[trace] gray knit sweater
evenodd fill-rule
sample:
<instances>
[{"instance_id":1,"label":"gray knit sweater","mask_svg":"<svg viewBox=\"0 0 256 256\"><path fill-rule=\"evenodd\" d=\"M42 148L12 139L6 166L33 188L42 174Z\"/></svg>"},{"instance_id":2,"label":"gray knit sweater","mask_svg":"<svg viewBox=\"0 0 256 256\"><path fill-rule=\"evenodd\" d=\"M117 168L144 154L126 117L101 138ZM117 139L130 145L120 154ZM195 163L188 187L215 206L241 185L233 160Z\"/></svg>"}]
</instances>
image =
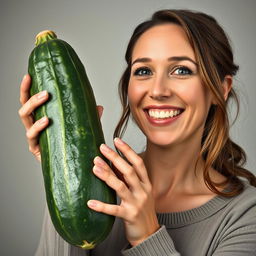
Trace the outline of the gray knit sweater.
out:
<instances>
[{"instance_id":1,"label":"gray knit sweater","mask_svg":"<svg viewBox=\"0 0 256 256\"><path fill-rule=\"evenodd\" d=\"M91 251L85 251L76 247L71 246L62 239L56 232L52 224L47 209L45 215L41 237L36 256L117 256L121 255L126 256L175 256L179 255L198 256L212 255L217 256L249 256L256 255L256 188L246 184L245 189L240 195L230 198L217 196L198 208L182 212L172 213L162 213L158 214L158 218L161 228L142 243L136 246L131 248L125 237L123 222L117 218L110 234L107 239Z\"/></svg>"}]
</instances>

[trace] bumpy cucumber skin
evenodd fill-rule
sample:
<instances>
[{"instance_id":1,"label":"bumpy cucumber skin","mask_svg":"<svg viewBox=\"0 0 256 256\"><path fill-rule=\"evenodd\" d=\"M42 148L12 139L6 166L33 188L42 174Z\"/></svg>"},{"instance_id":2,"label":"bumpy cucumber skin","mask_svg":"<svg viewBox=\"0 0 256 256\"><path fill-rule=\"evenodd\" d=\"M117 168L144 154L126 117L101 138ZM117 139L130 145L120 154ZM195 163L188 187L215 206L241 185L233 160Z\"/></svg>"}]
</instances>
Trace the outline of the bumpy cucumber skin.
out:
<instances>
[{"instance_id":1,"label":"bumpy cucumber skin","mask_svg":"<svg viewBox=\"0 0 256 256\"><path fill-rule=\"evenodd\" d=\"M94 95L84 67L74 50L67 42L59 39L53 39L36 46L29 57L29 66L28 71L32 79L31 96L43 90L47 90L50 96L49 101L35 110L35 121L46 115L50 120L49 126L40 134L39 141L41 153L42 167L47 203L51 218L57 232L70 244L86 249L90 249L105 239L112 227L115 217L94 211L88 208L87 203L88 199L95 199L112 204L116 204L116 197L115 192L93 174L92 170L94 157L98 155L109 163L99 151L100 144L104 143L104 137L96 106Z\"/></svg>"}]
</instances>

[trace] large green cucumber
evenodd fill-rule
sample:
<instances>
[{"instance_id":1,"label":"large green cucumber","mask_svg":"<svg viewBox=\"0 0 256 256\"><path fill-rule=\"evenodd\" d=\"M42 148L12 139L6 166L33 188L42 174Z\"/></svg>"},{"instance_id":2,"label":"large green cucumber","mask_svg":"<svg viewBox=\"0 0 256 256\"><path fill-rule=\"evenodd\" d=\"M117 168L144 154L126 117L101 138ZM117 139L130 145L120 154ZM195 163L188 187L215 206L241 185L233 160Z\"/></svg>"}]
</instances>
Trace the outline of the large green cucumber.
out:
<instances>
[{"instance_id":1,"label":"large green cucumber","mask_svg":"<svg viewBox=\"0 0 256 256\"><path fill-rule=\"evenodd\" d=\"M41 153L42 167L47 203L51 218L57 232L70 244L86 249L91 249L106 238L112 227L115 217L93 211L87 207L88 199L96 199L107 203L116 204L115 192L93 174L93 159L98 155L108 162L100 152L99 147L104 141L102 128L97 111L94 95L84 67L79 58L71 46L66 42L57 38L54 32L47 30L38 34L36 40L36 46L30 55L28 71L32 79L31 96L43 90L47 90L50 96L49 101L35 110L35 119L37 120L46 115L50 120L49 126L40 134L39 141Z\"/></svg>"}]
</instances>

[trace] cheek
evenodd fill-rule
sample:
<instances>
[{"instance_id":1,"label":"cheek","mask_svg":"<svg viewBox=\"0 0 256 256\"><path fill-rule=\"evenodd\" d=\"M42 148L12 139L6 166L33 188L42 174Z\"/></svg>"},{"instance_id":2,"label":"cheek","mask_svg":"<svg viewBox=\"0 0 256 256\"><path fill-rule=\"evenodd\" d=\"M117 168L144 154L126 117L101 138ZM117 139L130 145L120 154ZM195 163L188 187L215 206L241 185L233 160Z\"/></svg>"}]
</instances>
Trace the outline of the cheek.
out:
<instances>
[{"instance_id":1,"label":"cheek","mask_svg":"<svg viewBox=\"0 0 256 256\"><path fill-rule=\"evenodd\" d=\"M204 109L211 105L211 100L210 93L201 83L197 78L193 83L187 84L184 86L179 88L179 92L176 93L181 96L182 100L189 106L199 107L200 108L204 108Z\"/></svg>"},{"instance_id":2,"label":"cheek","mask_svg":"<svg viewBox=\"0 0 256 256\"><path fill-rule=\"evenodd\" d=\"M139 86L134 83L135 82L130 82L128 86L128 99L131 110L135 111L135 109L141 105L143 98L145 94L145 88L142 87L144 86Z\"/></svg>"},{"instance_id":3,"label":"cheek","mask_svg":"<svg viewBox=\"0 0 256 256\"><path fill-rule=\"evenodd\" d=\"M131 117L132 119L137 125L141 129L142 129L142 125L140 121L141 120L141 116L140 116L143 112L142 113L143 104L143 100L146 93L145 91L145 87L137 85L135 84L137 83L130 83L128 87L128 101L131 112Z\"/></svg>"}]
</instances>

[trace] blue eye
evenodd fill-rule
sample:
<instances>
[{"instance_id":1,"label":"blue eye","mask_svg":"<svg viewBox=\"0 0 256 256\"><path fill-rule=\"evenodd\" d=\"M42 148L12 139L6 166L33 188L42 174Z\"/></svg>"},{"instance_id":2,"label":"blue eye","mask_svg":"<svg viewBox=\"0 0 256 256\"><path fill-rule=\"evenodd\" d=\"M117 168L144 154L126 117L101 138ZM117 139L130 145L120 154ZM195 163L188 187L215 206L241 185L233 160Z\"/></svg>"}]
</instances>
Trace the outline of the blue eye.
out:
<instances>
[{"instance_id":1,"label":"blue eye","mask_svg":"<svg viewBox=\"0 0 256 256\"><path fill-rule=\"evenodd\" d=\"M152 73L150 69L145 67L141 68L139 68L135 70L134 75L137 76L148 76L152 75Z\"/></svg>"},{"instance_id":2,"label":"blue eye","mask_svg":"<svg viewBox=\"0 0 256 256\"><path fill-rule=\"evenodd\" d=\"M191 75L193 73L189 68L185 67L179 67L175 69L173 73L176 75Z\"/></svg>"}]
</instances>

